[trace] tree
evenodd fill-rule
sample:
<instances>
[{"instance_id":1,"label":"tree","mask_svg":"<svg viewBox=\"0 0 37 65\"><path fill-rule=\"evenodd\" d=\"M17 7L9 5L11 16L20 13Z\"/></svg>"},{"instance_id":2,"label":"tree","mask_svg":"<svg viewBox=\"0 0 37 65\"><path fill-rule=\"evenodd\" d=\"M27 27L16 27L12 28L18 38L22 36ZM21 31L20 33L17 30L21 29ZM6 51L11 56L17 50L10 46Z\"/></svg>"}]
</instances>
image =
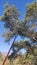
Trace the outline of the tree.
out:
<instances>
[{"instance_id":1,"label":"tree","mask_svg":"<svg viewBox=\"0 0 37 65\"><path fill-rule=\"evenodd\" d=\"M0 53L0 61L4 60L3 59L3 56L1 52Z\"/></svg>"},{"instance_id":2,"label":"tree","mask_svg":"<svg viewBox=\"0 0 37 65\"><path fill-rule=\"evenodd\" d=\"M7 42L11 40L11 38L12 38L16 37L14 38L16 39L18 35L22 37L22 38L26 38L30 40L24 40L26 41L22 40L24 41L19 41L18 43L18 41L13 43L12 50L13 48L13 52L12 55L14 53L15 57L18 51L19 52L20 49L25 48L27 51L27 55L30 54L34 54L34 45L33 44L37 45L37 2L34 2L34 3L27 5L27 8L25 18L22 22L19 17L20 15L20 14L17 8L14 6L11 7L11 6L8 5L10 4L6 4L5 7L4 15L1 17L1 19L4 23L4 27L7 29L7 33L6 31L3 35L6 39L5 41ZM14 56L10 57L12 58ZM14 40L14 41L15 41L16 40Z\"/></svg>"}]
</instances>

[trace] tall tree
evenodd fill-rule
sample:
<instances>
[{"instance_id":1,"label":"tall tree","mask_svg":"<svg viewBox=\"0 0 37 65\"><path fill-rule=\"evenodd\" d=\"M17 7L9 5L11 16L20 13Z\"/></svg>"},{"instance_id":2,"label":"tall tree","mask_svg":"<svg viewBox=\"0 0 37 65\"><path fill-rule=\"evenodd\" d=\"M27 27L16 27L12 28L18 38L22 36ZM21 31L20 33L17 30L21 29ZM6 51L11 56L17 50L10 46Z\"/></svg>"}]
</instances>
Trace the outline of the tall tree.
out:
<instances>
[{"instance_id":1,"label":"tall tree","mask_svg":"<svg viewBox=\"0 0 37 65\"><path fill-rule=\"evenodd\" d=\"M24 48L28 51L26 52L31 54L32 52L34 54L33 50L34 52L34 45L36 44L37 46L37 2L34 2L34 3L27 5L26 13L25 18L23 21L21 21L19 15L20 17L20 14L17 8L14 6L10 7L12 6L9 6L9 4L6 4L5 7L4 15L1 17L1 19L4 23L4 27L7 29L7 33L6 31L3 35L6 39L5 41L7 42L11 40L12 37L13 39L16 35L17 38L18 35L24 38L30 39L28 40L23 41L25 40L22 41L19 41L18 43L18 41L14 43L12 48L14 53L13 52L11 55L12 55L11 59L13 57L13 54L15 55L16 53L17 55L17 51L18 53L20 49Z\"/></svg>"}]
</instances>

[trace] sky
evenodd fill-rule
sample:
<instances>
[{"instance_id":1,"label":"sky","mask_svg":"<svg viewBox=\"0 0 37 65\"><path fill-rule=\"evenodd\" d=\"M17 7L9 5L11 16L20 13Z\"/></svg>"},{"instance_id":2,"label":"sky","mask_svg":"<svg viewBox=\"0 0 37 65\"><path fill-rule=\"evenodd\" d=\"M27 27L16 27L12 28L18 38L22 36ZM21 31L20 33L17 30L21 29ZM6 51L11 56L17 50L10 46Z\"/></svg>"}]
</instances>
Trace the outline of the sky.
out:
<instances>
[{"instance_id":1,"label":"sky","mask_svg":"<svg viewBox=\"0 0 37 65\"><path fill-rule=\"evenodd\" d=\"M1 17L4 13L3 12L5 8L4 9L4 5L8 2L11 6L14 5L18 8L21 16L20 17L21 20L23 20L25 16L26 12L26 4L32 3L34 0L0 0L0 15ZM5 40L4 36L3 38L2 35L5 30L4 26L2 21L0 21L0 51L3 52L8 52L8 51L10 47L10 45L9 45L3 41L5 41ZM21 38L19 37L16 39L19 40ZM11 43L13 40L10 42Z\"/></svg>"}]
</instances>

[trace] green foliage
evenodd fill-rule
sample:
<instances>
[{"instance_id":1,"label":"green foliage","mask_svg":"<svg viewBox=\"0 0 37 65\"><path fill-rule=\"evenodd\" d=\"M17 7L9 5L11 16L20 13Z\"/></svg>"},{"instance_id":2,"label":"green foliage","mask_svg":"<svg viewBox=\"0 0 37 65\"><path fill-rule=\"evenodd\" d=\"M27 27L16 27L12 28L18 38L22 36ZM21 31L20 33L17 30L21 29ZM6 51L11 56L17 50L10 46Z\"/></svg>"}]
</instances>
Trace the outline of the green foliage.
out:
<instances>
[{"instance_id":1,"label":"green foliage","mask_svg":"<svg viewBox=\"0 0 37 65\"><path fill-rule=\"evenodd\" d=\"M10 7L12 6L9 6L9 4L6 4L4 14L1 18L1 20L5 22L4 26L6 26L4 27L9 29L10 30L6 30L9 32L4 34L4 35L6 38L7 43L10 39L11 37L12 39L15 34L15 33L19 33L17 34L23 37L28 37L32 40L30 41L34 41L37 42L37 38L36 35L37 37L37 32L35 32L35 28L37 27L37 2L35 3L30 4L27 6L26 17L25 15L25 19L22 23L19 19L19 13L18 9L14 6ZM35 4L36 4L36 5L35 6ZM33 13L33 14L32 15L32 13Z\"/></svg>"},{"instance_id":2,"label":"green foliage","mask_svg":"<svg viewBox=\"0 0 37 65\"><path fill-rule=\"evenodd\" d=\"M35 56L31 54L31 56L29 53L26 59L26 54L20 54L22 55L18 55L15 59L13 57L10 61L8 58L5 64L6 65L13 65L11 64L16 65L37 65L37 56ZM1 52L2 56L1 56L3 60L5 57L5 55L4 57L2 53ZM0 60L0 64L2 64L2 60ZM1 58L0 57L0 59L1 59Z\"/></svg>"},{"instance_id":3,"label":"green foliage","mask_svg":"<svg viewBox=\"0 0 37 65\"><path fill-rule=\"evenodd\" d=\"M37 48L36 47L37 47L37 2L36 3L34 2L34 3L27 5L27 9L26 9L26 15L25 15L25 19L22 22L19 17L20 17L20 14L18 10L15 6L9 6L9 4L7 4L5 5L5 11L4 11L4 15L1 17L1 19L4 22L4 26L7 29L7 32L4 33L3 35L5 37L6 40L5 40L7 42L11 40L11 37L13 40L14 36L17 34L17 36L19 35L20 36L25 39L27 38L27 40L18 41L14 43L14 45L13 46L12 49L15 49L13 50L15 56L15 54L17 54L22 48L25 48L26 50L27 51L26 56L28 59L31 59L30 62L31 62L32 59L34 56L37 56ZM23 60L24 60L23 58L20 58L20 61L22 65L23 65ZM29 60L26 65L28 65L28 63L29 63L29 65L33 65L31 63L29 63ZM37 61L35 61L35 63L34 63L36 65L35 63L37 63ZM13 58L13 56L12 55L10 55ZM28 40L28 39L30 39ZM36 44L34 45L34 44ZM35 46L36 45L36 46ZM13 54L13 53L12 54ZM35 59L36 60L36 59ZM32 61L33 62L33 61Z\"/></svg>"}]
</instances>

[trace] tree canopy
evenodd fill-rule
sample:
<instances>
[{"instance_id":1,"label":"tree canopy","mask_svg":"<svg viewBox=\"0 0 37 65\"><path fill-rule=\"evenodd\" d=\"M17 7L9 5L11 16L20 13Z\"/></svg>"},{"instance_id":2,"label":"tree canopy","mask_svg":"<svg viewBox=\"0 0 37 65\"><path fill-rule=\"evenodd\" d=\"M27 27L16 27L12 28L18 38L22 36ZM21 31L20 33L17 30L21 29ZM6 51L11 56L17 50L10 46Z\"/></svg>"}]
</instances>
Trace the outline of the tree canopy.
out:
<instances>
[{"instance_id":1,"label":"tree canopy","mask_svg":"<svg viewBox=\"0 0 37 65\"><path fill-rule=\"evenodd\" d=\"M20 41L14 42L14 46L12 47L12 50L14 48L15 53L14 54L16 53L19 52L20 49L25 48L27 50L27 53L30 53L31 54L33 53L35 55L34 53L34 47L35 47L35 45L37 45L37 2L36 3L35 2L28 5L27 5L27 7L26 7L26 14L25 17L23 21L20 20L20 13L19 10L14 5L13 6L11 6L8 3L5 5L5 11L4 11L4 15L1 17L1 21L4 22L4 26L7 29L7 32L4 32L3 36L5 37L5 42L7 42L10 41L11 39L14 38L15 36L18 37L18 35L21 36L21 38L24 38L24 39L26 38L30 40L22 40L22 41L20 40ZM17 35L17 36L16 35Z\"/></svg>"}]
</instances>

